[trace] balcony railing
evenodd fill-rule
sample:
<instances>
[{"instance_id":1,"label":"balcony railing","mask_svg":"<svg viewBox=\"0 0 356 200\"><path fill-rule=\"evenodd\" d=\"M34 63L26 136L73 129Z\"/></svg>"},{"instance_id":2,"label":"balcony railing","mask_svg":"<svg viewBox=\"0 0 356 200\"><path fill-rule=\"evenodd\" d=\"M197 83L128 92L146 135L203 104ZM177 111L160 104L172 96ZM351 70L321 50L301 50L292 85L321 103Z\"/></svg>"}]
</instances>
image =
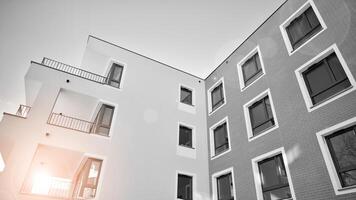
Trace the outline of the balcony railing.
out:
<instances>
[{"instance_id":1,"label":"balcony railing","mask_svg":"<svg viewBox=\"0 0 356 200\"><path fill-rule=\"evenodd\" d=\"M31 109L31 107L29 106L24 105L20 105L16 113L16 115L21 117L26 118L28 114Z\"/></svg>"},{"instance_id":2,"label":"balcony railing","mask_svg":"<svg viewBox=\"0 0 356 200\"><path fill-rule=\"evenodd\" d=\"M72 117L66 116L60 113L61 114L55 113L51 113L51 114L48 120L48 124L49 124L70 129L73 130L75 130L87 133L92 133L95 129L95 124L92 122L87 121L80 119Z\"/></svg>"},{"instance_id":3,"label":"balcony railing","mask_svg":"<svg viewBox=\"0 0 356 200\"><path fill-rule=\"evenodd\" d=\"M71 191L73 187L72 180L42 175L35 175L32 180L29 180L25 182L22 189L22 193L38 195L51 197L65 199L72 199L71 196Z\"/></svg>"},{"instance_id":4,"label":"balcony railing","mask_svg":"<svg viewBox=\"0 0 356 200\"><path fill-rule=\"evenodd\" d=\"M91 72L78 68L59 62L45 57L43 59L41 64L48 67L67 73L83 78L89 80L99 83L103 84L107 84L107 80L108 78Z\"/></svg>"}]
</instances>

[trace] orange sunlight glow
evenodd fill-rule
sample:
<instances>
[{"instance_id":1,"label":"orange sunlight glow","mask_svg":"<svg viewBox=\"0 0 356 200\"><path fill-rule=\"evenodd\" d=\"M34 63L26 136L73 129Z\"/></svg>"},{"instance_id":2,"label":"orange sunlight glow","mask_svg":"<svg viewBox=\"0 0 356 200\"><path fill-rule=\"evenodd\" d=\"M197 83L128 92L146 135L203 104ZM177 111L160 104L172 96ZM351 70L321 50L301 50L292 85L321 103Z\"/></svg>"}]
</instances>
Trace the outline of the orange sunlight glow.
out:
<instances>
[{"instance_id":1,"label":"orange sunlight glow","mask_svg":"<svg viewBox=\"0 0 356 200\"><path fill-rule=\"evenodd\" d=\"M33 180L33 186L31 192L31 193L36 194L48 195L50 187L50 178L48 174L43 170L44 171L40 171L35 174Z\"/></svg>"},{"instance_id":2,"label":"orange sunlight glow","mask_svg":"<svg viewBox=\"0 0 356 200\"><path fill-rule=\"evenodd\" d=\"M5 165L4 161L0 152L0 172L4 171Z\"/></svg>"}]
</instances>

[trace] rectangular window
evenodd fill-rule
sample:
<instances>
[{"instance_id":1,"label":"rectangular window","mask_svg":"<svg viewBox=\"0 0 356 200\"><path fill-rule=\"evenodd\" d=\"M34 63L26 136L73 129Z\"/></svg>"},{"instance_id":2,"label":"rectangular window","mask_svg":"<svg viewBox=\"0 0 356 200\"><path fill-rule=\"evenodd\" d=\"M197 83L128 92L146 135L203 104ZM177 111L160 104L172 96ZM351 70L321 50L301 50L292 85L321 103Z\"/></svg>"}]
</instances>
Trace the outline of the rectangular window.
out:
<instances>
[{"instance_id":1,"label":"rectangular window","mask_svg":"<svg viewBox=\"0 0 356 200\"><path fill-rule=\"evenodd\" d=\"M312 36L322 30L322 27L312 7L310 6L309 8L305 10L302 14L297 17L292 21L290 23L286 28L287 34L288 32L289 39L294 50L295 49L297 48Z\"/></svg>"},{"instance_id":2,"label":"rectangular window","mask_svg":"<svg viewBox=\"0 0 356 200\"><path fill-rule=\"evenodd\" d=\"M214 135L214 141L215 155L217 155L229 149L229 143L227 131L227 126L226 122L221 125L217 126L213 131Z\"/></svg>"},{"instance_id":3,"label":"rectangular window","mask_svg":"<svg viewBox=\"0 0 356 200\"><path fill-rule=\"evenodd\" d=\"M326 142L332 158L333 163L336 169L337 174L342 187L356 186L356 127L355 125L336 132L332 134L325 137Z\"/></svg>"},{"instance_id":4,"label":"rectangular window","mask_svg":"<svg viewBox=\"0 0 356 200\"><path fill-rule=\"evenodd\" d=\"M186 147L193 148L192 143L192 129L188 127L180 125L179 128L179 145L182 146Z\"/></svg>"},{"instance_id":5,"label":"rectangular window","mask_svg":"<svg viewBox=\"0 0 356 200\"><path fill-rule=\"evenodd\" d=\"M234 191L233 187L232 174L230 173L219 176L219 177L216 178L217 184L217 192L218 200L234 200L234 195L233 191Z\"/></svg>"},{"instance_id":6,"label":"rectangular window","mask_svg":"<svg viewBox=\"0 0 356 200\"><path fill-rule=\"evenodd\" d=\"M192 90L189 89L184 87L181 87L180 94L180 102L183 103L190 105L193 105L193 101L192 98L193 100L192 94Z\"/></svg>"},{"instance_id":7,"label":"rectangular window","mask_svg":"<svg viewBox=\"0 0 356 200\"><path fill-rule=\"evenodd\" d=\"M263 73L259 56L259 54L257 53L250 58L242 65L242 69L244 82L245 87L250 84L259 77Z\"/></svg>"},{"instance_id":8,"label":"rectangular window","mask_svg":"<svg viewBox=\"0 0 356 200\"><path fill-rule=\"evenodd\" d=\"M212 110L213 111L217 109L219 107L224 104L224 96L223 85L221 82L219 85L212 90L211 94Z\"/></svg>"},{"instance_id":9,"label":"rectangular window","mask_svg":"<svg viewBox=\"0 0 356 200\"><path fill-rule=\"evenodd\" d=\"M287 173L284 166L283 159L281 154L268 158L259 162L258 163L259 170L260 174L261 185L263 194L263 200L285 199L293 198L292 197L288 181Z\"/></svg>"},{"instance_id":10,"label":"rectangular window","mask_svg":"<svg viewBox=\"0 0 356 200\"><path fill-rule=\"evenodd\" d=\"M108 84L111 86L118 88L120 88L120 86L123 70L123 66L120 65L116 63L113 63L109 73L108 76Z\"/></svg>"},{"instance_id":11,"label":"rectangular window","mask_svg":"<svg viewBox=\"0 0 356 200\"><path fill-rule=\"evenodd\" d=\"M112 121L114 110L114 108L115 107L104 104L103 103L97 115L93 125L92 132L98 134L108 136L109 134L110 129Z\"/></svg>"},{"instance_id":12,"label":"rectangular window","mask_svg":"<svg viewBox=\"0 0 356 200\"><path fill-rule=\"evenodd\" d=\"M191 176L180 174L178 174L177 192L177 198L183 200L192 200L193 198L193 177Z\"/></svg>"},{"instance_id":13,"label":"rectangular window","mask_svg":"<svg viewBox=\"0 0 356 200\"><path fill-rule=\"evenodd\" d=\"M310 96L313 104L316 104L323 101L336 94L351 86L351 84L339 60L334 52L328 56L317 63L311 66L306 70L302 74L308 90Z\"/></svg>"},{"instance_id":14,"label":"rectangular window","mask_svg":"<svg viewBox=\"0 0 356 200\"><path fill-rule=\"evenodd\" d=\"M265 97L252 104L249 108L250 118L253 134L254 137L263 131L275 125L274 120L270 102L268 96Z\"/></svg>"}]
</instances>

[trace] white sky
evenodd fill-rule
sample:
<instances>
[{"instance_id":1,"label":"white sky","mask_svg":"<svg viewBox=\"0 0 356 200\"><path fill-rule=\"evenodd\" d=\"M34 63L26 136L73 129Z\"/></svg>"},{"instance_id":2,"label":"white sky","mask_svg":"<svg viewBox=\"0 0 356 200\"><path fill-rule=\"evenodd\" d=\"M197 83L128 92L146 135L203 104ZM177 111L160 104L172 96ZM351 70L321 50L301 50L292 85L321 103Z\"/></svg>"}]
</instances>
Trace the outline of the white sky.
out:
<instances>
[{"instance_id":1,"label":"white sky","mask_svg":"<svg viewBox=\"0 0 356 200\"><path fill-rule=\"evenodd\" d=\"M139 1L129 0L0 0L0 111L13 111L21 103L25 105L24 76L32 60L41 61L42 57L48 57L80 68L81 59L85 48L88 35L92 35L129 49L200 77L204 78L214 69L270 15L286 0L228 0L224 1L212 0L171 0L143 0Z\"/></svg>"}]
</instances>

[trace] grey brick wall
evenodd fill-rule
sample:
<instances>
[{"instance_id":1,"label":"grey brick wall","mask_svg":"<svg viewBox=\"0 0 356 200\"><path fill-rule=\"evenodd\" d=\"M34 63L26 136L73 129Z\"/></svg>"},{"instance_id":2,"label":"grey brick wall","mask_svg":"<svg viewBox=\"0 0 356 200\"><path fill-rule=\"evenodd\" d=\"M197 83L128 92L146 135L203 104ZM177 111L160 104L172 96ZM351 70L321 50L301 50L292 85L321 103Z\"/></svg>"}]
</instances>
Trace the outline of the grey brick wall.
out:
<instances>
[{"instance_id":1,"label":"grey brick wall","mask_svg":"<svg viewBox=\"0 0 356 200\"><path fill-rule=\"evenodd\" d=\"M336 196L316 137L316 132L356 116L356 91L348 94L312 112L308 112L294 72L299 67L332 45L336 43L352 73L356 78L356 0L313 0L327 26L327 29L299 50L289 57L280 31L279 26L301 6L307 1L305 0L288 0L227 59L228 63L223 62L206 80L206 87L207 91L221 77L225 78L226 105L207 118L208 128L226 116L229 117L231 152L209 162L210 177L213 173L234 166L236 195L238 199L248 200L257 198L252 168L251 159L283 146L287 152L293 148L300 150L300 155L292 162L288 164L297 200L356 199L356 193ZM245 119L243 111L243 105L268 88L270 88L277 117L279 124L279 128L261 137L249 142L247 137ZM255 83L242 92L240 90L237 68L237 63L259 44L265 68L266 74Z\"/></svg>"}]
</instances>

